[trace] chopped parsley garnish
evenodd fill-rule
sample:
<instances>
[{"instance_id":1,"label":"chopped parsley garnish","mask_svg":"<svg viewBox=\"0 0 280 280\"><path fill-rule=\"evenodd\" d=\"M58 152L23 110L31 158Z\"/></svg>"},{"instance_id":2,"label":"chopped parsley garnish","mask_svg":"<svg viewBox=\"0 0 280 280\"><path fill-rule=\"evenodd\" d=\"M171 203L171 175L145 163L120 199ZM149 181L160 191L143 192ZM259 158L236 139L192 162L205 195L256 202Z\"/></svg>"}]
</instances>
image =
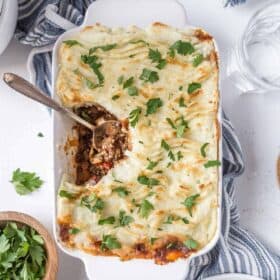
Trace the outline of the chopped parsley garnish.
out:
<instances>
[{"instance_id":1,"label":"chopped parsley garnish","mask_svg":"<svg viewBox=\"0 0 280 280\"><path fill-rule=\"evenodd\" d=\"M201 64L204 58L202 54L197 54L199 55L196 55L194 59L192 64L193 64L194 67L196 67Z\"/></svg>"},{"instance_id":2,"label":"chopped parsley garnish","mask_svg":"<svg viewBox=\"0 0 280 280\"><path fill-rule=\"evenodd\" d=\"M45 243L41 235L40 235L32 228L23 224L19 226L13 222L8 222L2 226L0 232L0 279L6 280L17 279L31 280L32 279L44 279L46 270L47 254L45 247Z\"/></svg>"},{"instance_id":3,"label":"chopped parsley garnish","mask_svg":"<svg viewBox=\"0 0 280 280\"><path fill-rule=\"evenodd\" d=\"M97 87L97 85L96 85L90 80L86 78L85 77L86 85L89 89L93 89Z\"/></svg>"},{"instance_id":4,"label":"chopped parsley garnish","mask_svg":"<svg viewBox=\"0 0 280 280\"><path fill-rule=\"evenodd\" d=\"M176 127L172 120L170 118L166 118L167 121L173 129L176 129Z\"/></svg>"},{"instance_id":5,"label":"chopped parsley garnish","mask_svg":"<svg viewBox=\"0 0 280 280\"><path fill-rule=\"evenodd\" d=\"M159 49L153 50L155 49L149 49L149 53L148 55L149 59L151 59L153 63L158 63L156 67L159 69L163 69L166 66L167 62L165 59L162 59L162 55L161 54L158 50Z\"/></svg>"},{"instance_id":6,"label":"chopped parsley garnish","mask_svg":"<svg viewBox=\"0 0 280 280\"><path fill-rule=\"evenodd\" d=\"M120 243L117 239L117 238L111 235L104 235L102 241L101 246L101 250L105 251L106 250L110 250L117 249L121 248L121 244Z\"/></svg>"},{"instance_id":7,"label":"chopped parsley garnish","mask_svg":"<svg viewBox=\"0 0 280 280\"><path fill-rule=\"evenodd\" d=\"M178 161L183 158L183 156L180 150L179 152L178 150L177 155L177 159Z\"/></svg>"},{"instance_id":8,"label":"chopped parsley garnish","mask_svg":"<svg viewBox=\"0 0 280 280\"><path fill-rule=\"evenodd\" d=\"M148 157L147 161L148 159L149 163L147 167L145 167L149 170L151 170L158 165L159 161L155 162L156 161L151 161Z\"/></svg>"},{"instance_id":9,"label":"chopped parsley garnish","mask_svg":"<svg viewBox=\"0 0 280 280\"><path fill-rule=\"evenodd\" d=\"M98 62L98 57L94 55L95 56L85 55L81 55L81 59L83 63L87 64L93 71L97 77L98 81L98 85L96 86L103 86L104 82L104 77L102 73L100 72L100 68L102 65L102 64Z\"/></svg>"},{"instance_id":10,"label":"chopped parsley garnish","mask_svg":"<svg viewBox=\"0 0 280 280\"><path fill-rule=\"evenodd\" d=\"M135 86L132 86L128 87L127 91L129 96L137 96L138 94L138 90Z\"/></svg>"},{"instance_id":11,"label":"chopped parsley garnish","mask_svg":"<svg viewBox=\"0 0 280 280\"><path fill-rule=\"evenodd\" d=\"M40 177L35 174L37 173L21 171L18 167L13 173L11 182L14 186L17 193L21 195L25 195L30 193L38 189L42 186L43 182L40 178Z\"/></svg>"},{"instance_id":12,"label":"chopped parsley garnish","mask_svg":"<svg viewBox=\"0 0 280 280\"><path fill-rule=\"evenodd\" d=\"M157 72L155 71L150 70L146 68L144 68L140 76L140 79L146 82L154 83L159 80L159 76Z\"/></svg>"},{"instance_id":13,"label":"chopped parsley garnish","mask_svg":"<svg viewBox=\"0 0 280 280\"><path fill-rule=\"evenodd\" d=\"M124 76L122 75L117 79L119 80L117 80L119 85L123 84L124 78Z\"/></svg>"},{"instance_id":14,"label":"chopped parsley garnish","mask_svg":"<svg viewBox=\"0 0 280 280\"><path fill-rule=\"evenodd\" d=\"M192 239L189 239L185 241L184 244L188 249L192 250L197 249L199 245L198 246L198 242Z\"/></svg>"},{"instance_id":15,"label":"chopped parsley garnish","mask_svg":"<svg viewBox=\"0 0 280 280\"><path fill-rule=\"evenodd\" d=\"M77 197L76 196L74 193L71 193L65 190L60 190L59 192L59 196L65 198L69 199L73 199Z\"/></svg>"},{"instance_id":16,"label":"chopped parsley garnish","mask_svg":"<svg viewBox=\"0 0 280 280\"><path fill-rule=\"evenodd\" d=\"M162 139L161 143L161 147L167 151L171 150L170 149L170 147L168 143L163 139Z\"/></svg>"},{"instance_id":17,"label":"chopped parsley garnish","mask_svg":"<svg viewBox=\"0 0 280 280\"><path fill-rule=\"evenodd\" d=\"M96 51L97 49L101 49L103 51L107 51L111 50L117 46L117 44L107 44L107 45L92 47L94 48L90 48L89 52L89 56L90 55Z\"/></svg>"},{"instance_id":18,"label":"chopped parsley garnish","mask_svg":"<svg viewBox=\"0 0 280 280\"><path fill-rule=\"evenodd\" d=\"M68 230L69 234L74 235L79 233L80 231L80 229L78 228L71 228L70 230L69 228L69 232Z\"/></svg>"},{"instance_id":19,"label":"chopped parsley garnish","mask_svg":"<svg viewBox=\"0 0 280 280\"><path fill-rule=\"evenodd\" d=\"M142 43L148 46L149 44L149 43L141 39L137 40L133 40L128 43L135 44Z\"/></svg>"},{"instance_id":20,"label":"chopped parsley garnish","mask_svg":"<svg viewBox=\"0 0 280 280\"><path fill-rule=\"evenodd\" d=\"M115 223L115 218L114 216L110 216L104 219L101 219L98 221L98 225L113 224Z\"/></svg>"},{"instance_id":21,"label":"chopped parsley garnish","mask_svg":"<svg viewBox=\"0 0 280 280\"><path fill-rule=\"evenodd\" d=\"M193 46L190 42L182 41L183 40L178 40L170 47L171 57L174 57L175 53L175 49L176 50L178 54L184 55L184 56L188 54L192 54L195 50Z\"/></svg>"},{"instance_id":22,"label":"chopped parsley garnish","mask_svg":"<svg viewBox=\"0 0 280 280\"><path fill-rule=\"evenodd\" d=\"M147 185L149 187L157 185L159 185L160 182L158 182L160 181L154 178L150 178L144 175L139 175L141 176L138 176L137 180L140 184Z\"/></svg>"},{"instance_id":23,"label":"chopped parsley garnish","mask_svg":"<svg viewBox=\"0 0 280 280\"><path fill-rule=\"evenodd\" d=\"M129 122L132 127L135 127L138 121L139 121L139 117L142 111L143 110L139 107L137 107L137 108L131 111L129 115Z\"/></svg>"},{"instance_id":24,"label":"chopped parsley garnish","mask_svg":"<svg viewBox=\"0 0 280 280\"><path fill-rule=\"evenodd\" d=\"M204 157L206 157L206 151L205 151L207 147L209 144L210 143L205 143L201 146L200 151L201 155Z\"/></svg>"},{"instance_id":25,"label":"chopped parsley garnish","mask_svg":"<svg viewBox=\"0 0 280 280\"><path fill-rule=\"evenodd\" d=\"M105 203L102 199L98 198L95 194L90 194L92 195L82 197L81 202L80 200L80 205L86 207L92 212L97 212L103 210Z\"/></svg>"},{"instance_id":26,"label":"chopped parsley garnish","mask_svg":"<svg viewBox=\"0 0 280 280\"><path fill-rule=\"evenodd\" d=\"M130 78L125 81L124 81L123 85L123 89L127 88L131 86L132 86L132 85L134 81L134 77L130 77Z\"/></svg>"},{"instance_id":27,"label":"chopped parsley garnish","mask_svg":"<svg viewBox=\"0 0 280 280\"><path fill-rule=\"evenodd\" d=\"M154 210L154 207L148 200L144 199L141 204L139 209L140 215L141 217L146 218L150 215L151 211Z\"/></svg>"},{"instance_id":28,"label":"chopped parsley garnish","mask_svg":"<svg viewBox=\"0 0 280 280\"><path fill-rule=\"evenodd\" d=\"M151 245L154 245L155 241L159 238L153 237L151 237L150 240Z\"/></svg>"},{"instance_id":29,"label":"chopped parsley garnish","mask_svg":"<svg viewBox=\"0 0 280 280\"><path fill-rule=\"evenodd\" d=\"M44 137L43 133L41 132L40 132L36 135L39 137Z\"/></svg>"},{"instance_id":30,"label":"chopped parsley garnish","mask_svg":"<svg viewBox=\"0 0 280 280\"><path fill-rule=\"evenodd\" d=\"M156 113L156 112L159 108L163 106L163 103L161 99L159 98L152 98L151 100L150 98L146 104L147 108L146 111L146 115L147 115L151 114Z\"/></svg>"},{"instance_id":31,"label":"chopped parsley garnish","mask_svg":"<svg viewBox=\"0 0 280 280\"><path fill-rule=\"evenodd\" d=\"M207 168L219 166L221 165L221 162L218 160L210 160L204 164L204 167Z\"/></svg>"},{"instance_id":32,"label":"chopped parsley garnish","mask_svg":"<svg viewBox=\"0 0 280 280\"><path fill-rule=\"evenodd\" d=\"M179 86L179 91L182 91L183 90L183 86L181 86L183 85Z\"/></svg>"},{"instance_id":33,"label":"chopped parsley garnish","mask_svg":"<svg viewBox=\"0 0 280 280\"><path fill-rule=\"evenodd\" d=\"M179 100L179 107L186 107L185 101L183 97L181 96Z\"/></svg>"},{"instance_id":34,"label":"chopped parsley garnish","mask_svg":"<svg viewBox=\"0 0 280 280\"><path fill-rule=\"evenodd\" d=\"M171 150L168 152L168 157L173 161L175 161L175 156Z\"/></svg>"},{"instance_id":35,"label":"chopped parsley garnish","mask_svg":"<svg viewBox=\"0 0 280 280\"><path fill-rule=\"evenodd\" d=\"M121 210L119 213L119 226L123 227L128 225L134 221L134 218L131 216L126 215L125 211Z\"/></svg>"},{"instance_id":36,"label":"chopped parsley garnish","mask_svg":"<svg viewBox=\"0 0 280 280\"><path fill-rule=\"evenodd\" d=\"M172 215L169 215L166 220L167 221L162 222L165 224L172 224L175 219L174 218Z\"/></svg>"},{"instance_id":37,"label":"chopped parsley garnish","mask_svg":"<svg viewBox=\"0 0 280 280\"><path fill-rule=\"evenodd\" d=\"M129 191L124 187L118 187L114 189L113 188L113 192L116 192L119 196L123 198L127 196L128 194L129 196L130 191Z\"/></svg>"},{"instance_id":38,"label":"chopped parsley garnish","mask_svg":"<svg viewBox=\"0 0 280 280\"><path fill-rule=\"evenodd\" d=\"M187 129L188 127L188 122L185 120L184 119L182 115L179 119L179 121L180 121L178 125L177 124L175 125L173 121L169 118L166 118L167 122L169 123L172 128L176 130L176 133L177 137L182 137L184 135L186 127Z\"/></svg>"},{"instance_id":39,"label":"chopped parsley garnish","mask_svg":"<svg viewBox=\"0 0 280 280\"><path fill-rule=\"evenodd\" d=\"M188 90L189 95L190 94L201 88L201 84L199 83L194 82L190 84L189 83Z\"/></svg>"},{"instance_id":40,"label":"chopped parsley garnish","mask_svg":"<svg viewBox=\"0 0 280 280\"><path fill-rule=\"evenodd\" d=\"M189 224L189 220L185 217L183 219L182 217L182 221L186 224Z\"/></svg>"},{"instance_id":41,"label":"chopped parsley garnish","mask_svg":"<svg viewBox=\"0 0 280 280\"><path fill-rule=\"evenodd\" d=\"M113 97L112 95L112 100L116 100L120 98L120 96L118 95L114 95Z\"/></svg>"},{"instance_id":42,"label":"chopped parsley garnish","mask_svg":"<svg viewBox=\"0 0 280 280\"><path fill-rule=\"evenodd\" d=\"M67 46L71 47L75 45L83 46L82 45L82 44L76 40L66 40L62 42L65 43Z\"/></svg>"},{"instance_id":43,"label":"chopped parsley garnish","mask_svg":"<svg viewBox=\"0 0 280 280\"><path fill-rule=\"evenodd\" d=\"M195 195L190 196L186 198L184 202L182 203L187 209L191 217L192 217L192 211L193 207L197 204L197 201L196 201L200 196L199 194L195 194Z\"/></svg>"}]
</instances>

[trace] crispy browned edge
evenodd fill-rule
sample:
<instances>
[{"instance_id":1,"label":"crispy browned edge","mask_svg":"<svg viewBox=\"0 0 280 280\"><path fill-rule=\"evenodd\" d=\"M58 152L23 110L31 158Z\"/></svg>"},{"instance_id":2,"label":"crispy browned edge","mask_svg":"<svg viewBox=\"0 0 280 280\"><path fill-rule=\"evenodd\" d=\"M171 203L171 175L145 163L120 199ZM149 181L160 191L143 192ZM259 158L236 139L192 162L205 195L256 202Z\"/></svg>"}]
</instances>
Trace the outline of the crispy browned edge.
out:
<instances>
[{"instance_id":1,"label":"crispy browned edge","mask_svg":"<svg viewBox=\"0 0 280 280\"><path fill-rule=\"evenodd\" d=\"M91 240L92 248L90 248L76 246L68 232L71 227L73 227L70 215L69 216L62 219L56 219L60 229L60 240L65 246L72 249L77 248L95 256L117 256L121 258L121 260L140 259L154 259L156 264L165 264L176 261L178 259L183 258L187 258L194 253L202 249L201 247L195 250L183 250L182 248L178 249L166 249L166 245L172 242L178 242L178 246L183 243L176 237L167 235L165 238L155 242L152 246L149 240L144 240L136 245L125 253L123 249L107 250L105 251L101 250L101 241L96 240L92 237L88 237ZM219 59L216 46L212 36L201 28L196 28L194 35L201 41L212 41L215 49L210 55L209 59L214 61L216 65L217 76L216 87L216 109L215 113L216 117L215 122L216 126L217 158L219 158L220 150L219 144L221 135L220 122L218 118L220 100L219 83ZM160 22L156 22L151 25L163 28L169 28L169 26ZM101 26L98 22L96 25L84 27L83 30L92 29L96 26ZM163 257L157 258L157 254L163 254ZM218 174L218 185L220 179ZM217 188L217 192L219 192L219 188ZM220 207L218 204L217 208Z\"/></svg>"}]
</instances>

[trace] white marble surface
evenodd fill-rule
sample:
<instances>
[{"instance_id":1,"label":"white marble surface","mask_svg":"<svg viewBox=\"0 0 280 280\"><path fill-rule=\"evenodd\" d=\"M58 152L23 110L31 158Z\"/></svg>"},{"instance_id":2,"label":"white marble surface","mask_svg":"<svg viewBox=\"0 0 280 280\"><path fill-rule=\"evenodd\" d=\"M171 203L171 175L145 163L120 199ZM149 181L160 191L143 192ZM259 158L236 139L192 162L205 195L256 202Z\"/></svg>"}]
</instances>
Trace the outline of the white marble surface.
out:
<instances>
[{"instance_id":1,"label":"white marble surface","mask_svg":"<svg viewBox=\"0 0 280 280\"><path fill-rule=\"evenodd\" d=\"M224 9L221 0L182 0L187 9L189 18L192 24L203 27L213 34L217 41L221 52L222 65L221 70L223 80L222 87L223 106L235 127L243 149L246 166L245 172L236 182L236 199L240 209L242 225L254 233L273 250L280 254L280 191L276 177L276 161L280 151L280 94L253 95L239 96L229 82L225 80L223 73L225 68L227 53L245 28L246 23L255 10L262 6L264 1L258 0L249 0L245 6ZM49 114L45 108L11 91L0 80L0 126L1 130L0 137L0 210L15 210L28 213L39 219L52 232L52 198L49 191L52 187L49 183L52 173L51 144L51 127ZM28 78L26 62L30 48L12 41L7 50L0 57L0 78L4 72L15 72ZM30 171L35 171L43 178L45 182L42 188L31 195L22 197L17 195L10 181L13 170L19 168ZM78 261L60 253L60 265L59 280L77 280L86 278L82 264ZM37 137L37 132L43 132L44 138Z\"/></svg>"}]
</instances>

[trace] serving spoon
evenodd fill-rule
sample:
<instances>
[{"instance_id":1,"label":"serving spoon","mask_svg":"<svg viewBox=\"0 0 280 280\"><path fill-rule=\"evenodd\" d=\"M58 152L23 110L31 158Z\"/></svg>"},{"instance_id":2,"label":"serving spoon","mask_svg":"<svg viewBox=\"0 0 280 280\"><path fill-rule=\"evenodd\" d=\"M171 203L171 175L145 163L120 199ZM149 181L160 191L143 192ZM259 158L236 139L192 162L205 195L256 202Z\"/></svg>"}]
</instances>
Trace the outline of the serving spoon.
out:
<instances>
[{"instance_id":1,"label":"serving spoon","mask_svg":"<svg viewBox=\"0 0 280 280\"><path fill-rule=\"evenodd\" d=\"M23 78L13 73L4 73L3 78L4 82L13 89L27 97L28 97L64 115L93 131L93 146L99 150L102 146L102 141L106 138L113 137L117 134L116 131L120 129L120 123L114 120L106 121L96 127L76 114L72 111L62 106L57 102L53 99L45 94L39 89Z\"/></svg>"}]
</instances>

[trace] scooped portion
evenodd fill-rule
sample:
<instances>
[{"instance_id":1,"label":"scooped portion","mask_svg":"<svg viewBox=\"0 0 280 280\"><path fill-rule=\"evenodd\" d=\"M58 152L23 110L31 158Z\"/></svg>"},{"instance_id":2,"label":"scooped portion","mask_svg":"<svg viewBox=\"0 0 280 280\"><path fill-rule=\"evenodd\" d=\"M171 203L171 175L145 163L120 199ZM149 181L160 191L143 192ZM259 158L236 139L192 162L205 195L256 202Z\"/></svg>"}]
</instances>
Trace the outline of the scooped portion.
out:
<instances>
[{"instance_id":1,"label":"scooped portion","mask_svg":"<svg viewBox=\"0 0 280 280\"><path fill-rule=\"evenodd\" d=\"M77 114L98 128L95 132L94 136L92 131L78 123L75 127L78 135L78 143L77 152L75 157L76 169L76 185L83 185L86 183L94 185L113 167L115 163L124 158L124 153L128 146L128 126L127 122L118 120L114 115L110 113L103 107L99 105L90 105L86 106L83 106L76 109ZM95 138L95 145L93 145L93 137Z\"/></svg>"}]
</instances>

